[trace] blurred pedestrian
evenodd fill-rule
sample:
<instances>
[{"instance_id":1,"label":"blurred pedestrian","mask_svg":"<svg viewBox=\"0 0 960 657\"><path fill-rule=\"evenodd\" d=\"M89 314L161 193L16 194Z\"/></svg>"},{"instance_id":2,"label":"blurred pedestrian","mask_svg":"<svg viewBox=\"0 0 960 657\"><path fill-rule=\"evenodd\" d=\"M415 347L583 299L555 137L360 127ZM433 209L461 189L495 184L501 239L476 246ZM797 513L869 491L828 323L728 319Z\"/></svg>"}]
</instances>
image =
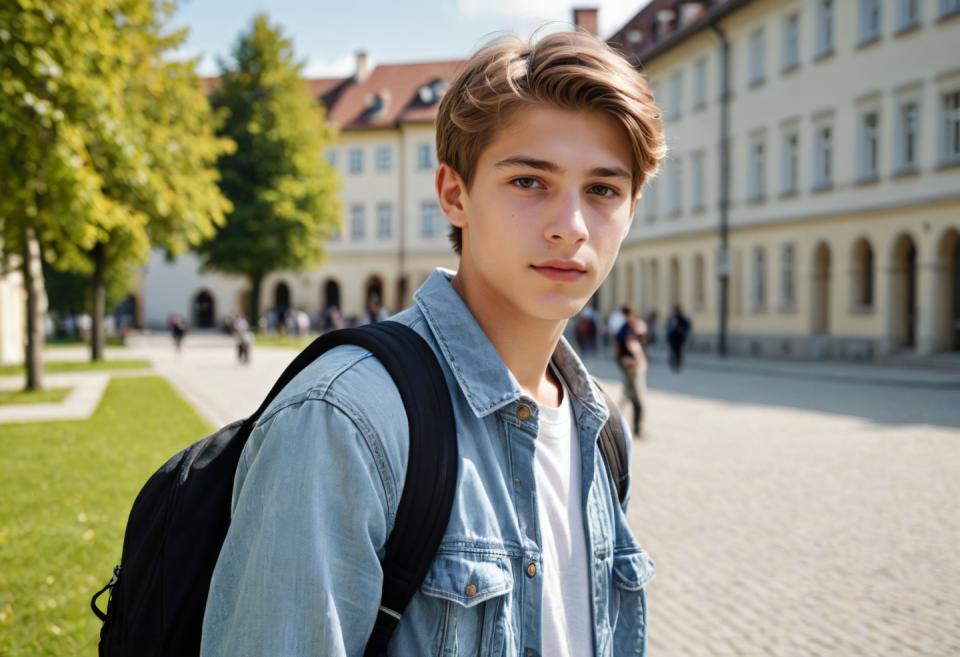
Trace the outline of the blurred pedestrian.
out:
<instances>
[{"instance_id":1,"label":"blurred pedestrian","mask_svg":"<svg viewBox=\"0 0 960 657\"><path fill-rule=\"evenodd\" d=\"M673 306L673 312L667 322L666 330L670 353L669 363L671 370L678 373L682 367L683 361L683 351L688 337L692 329L692 323L682 312L681 308L678 304Z\"/></svg>"},{"instance_id":2,"label":"blurred pedestrian","mask_svg":"<svg viewBox=\"0 0 960 657\"><path fill-rule=\"evenodd\" d=\"M253 341L253 333L247 320L244 315L240 315L233 321L233 332L237 348L237 356L239 364L249 364L250 352Z\"/></svg>"},{"instance_id":3,"label":"blurred pedestrian","mask_svg":"<svg viewBox=\"0 0 960 657\"><path fill-rule=\"evenodd\" d=\"M633 408L633 432L635 437L640 438L642 434L643 411L645 402L647 362L643 347L647 332L646 322L639 318L631 306L623 306L622 311L625 319L614 338L614 355L623 375L625 395Z\"/></svg>"},{"instance_id":4,"label":"blurred pedestrian","mask_svg":"<svg viewBox=\"0 0 960 657\"><path fill-rule=\"evenodd\" d=\"M183 340L187 330L187 325L185 319L179 315L173 315L169 321L169 326L173 338L175 349L178 354L181 352Z\"/></svg>"}]
</instances>

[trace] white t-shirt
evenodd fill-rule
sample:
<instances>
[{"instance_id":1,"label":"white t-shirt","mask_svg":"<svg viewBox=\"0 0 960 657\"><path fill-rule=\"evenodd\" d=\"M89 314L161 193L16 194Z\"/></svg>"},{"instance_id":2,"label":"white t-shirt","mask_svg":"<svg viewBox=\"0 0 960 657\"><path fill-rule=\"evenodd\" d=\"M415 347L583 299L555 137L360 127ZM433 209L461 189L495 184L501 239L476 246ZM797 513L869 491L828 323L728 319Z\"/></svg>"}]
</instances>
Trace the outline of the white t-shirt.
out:
<instances>
[{"instance_id":1,"label":"white t-shirt","mask_svg":"<svg viewBox=\"0 0 960 657\"><path fill-rule=\"evenodd\" d=\"M590 657L594 654L587 553L581 496L581 459L578 435L567 388L562 384L562 400L558 409L540 405L540 423L535 452L534 467L543 554L542 563L543 589L541 632L543 637L541 654L551 657Z\"/></svg>"}]
</instances>

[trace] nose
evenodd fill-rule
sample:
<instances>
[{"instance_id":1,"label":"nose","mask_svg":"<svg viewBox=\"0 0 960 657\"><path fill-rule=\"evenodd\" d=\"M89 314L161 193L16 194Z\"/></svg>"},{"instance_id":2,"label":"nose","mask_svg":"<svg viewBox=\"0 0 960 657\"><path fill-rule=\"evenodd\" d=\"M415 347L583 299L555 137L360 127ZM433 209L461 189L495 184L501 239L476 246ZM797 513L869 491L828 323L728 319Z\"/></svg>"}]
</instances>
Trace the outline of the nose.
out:
<instances>
[{"instance_id":1,"label":"nose","mask_svg":"<svg viewBox=\"0 0 960 657\"><path fill-rule=\"evenodd\" d=\"M560 197L559 206L551 215L551 219L545 228L545 237L551 242L556 242L576 244L586 241L589 235L583 211L580 195L577 191Z\"/></svg>"}]
</instances>

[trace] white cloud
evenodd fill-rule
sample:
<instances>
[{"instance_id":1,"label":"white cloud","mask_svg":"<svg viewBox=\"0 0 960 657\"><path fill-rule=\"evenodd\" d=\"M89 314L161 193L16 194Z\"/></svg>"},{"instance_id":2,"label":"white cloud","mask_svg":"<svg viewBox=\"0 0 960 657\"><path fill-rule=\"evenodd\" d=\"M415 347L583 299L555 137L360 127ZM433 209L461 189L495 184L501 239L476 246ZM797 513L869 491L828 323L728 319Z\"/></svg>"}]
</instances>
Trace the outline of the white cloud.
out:
<instances>
[{"instance_id":1,"label":"white cloud","mask_svg":"<svg viewBox=\"0 0 960 657\"><path fill-rule=\"evenodd\" d=\"M650 0L597 0L593 2L576 0L456 0L460 14L467 18L473 18L492 15L519 18L527 25L531 18L542 22L557 21L572 23L572 7L595 7L599 8L600 36L605 37L621 27L647 4Z\"/></svg>"},{"instance_id":2,"label":"white cloud","mask_svg":"<svg viewBox=\"0 0 960 657\"><path fill-rule=\"evenodd\" d=\"M304 68L304 74L308 77L343 77L351 75L355 72L356 64L355 54L349 53L331 58L327 58L308 54L307 62ZM376 60L368 54L368 66L371 71L376 65Z\"/></svg>"}]
</instances>

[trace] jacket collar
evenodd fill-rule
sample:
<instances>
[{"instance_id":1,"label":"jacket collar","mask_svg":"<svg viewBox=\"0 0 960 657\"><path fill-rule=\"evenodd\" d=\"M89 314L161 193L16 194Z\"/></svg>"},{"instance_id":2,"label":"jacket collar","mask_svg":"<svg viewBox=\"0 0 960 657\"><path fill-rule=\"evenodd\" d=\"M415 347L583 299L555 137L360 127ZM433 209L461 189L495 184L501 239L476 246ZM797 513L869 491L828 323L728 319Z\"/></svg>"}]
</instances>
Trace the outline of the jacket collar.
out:
<instances>
[{"instance_id":1,"label":"jacket collar","mask_svg":"<svg viewBox=\"0 0 960 657\"><path fill-rule=\"evenodd\" d=\"M516 379L506 366L480 326L451 283L454 272L438 267L414 294L414 299L426 320L447 363L473 412L479 417L483 417L519 399L522 392ZM606 420L608 413L592 383L584 365L566 340L561 337L552 359L572 396L578 399L582 406L602 422Z\"/></svg>"}]
</instances>

